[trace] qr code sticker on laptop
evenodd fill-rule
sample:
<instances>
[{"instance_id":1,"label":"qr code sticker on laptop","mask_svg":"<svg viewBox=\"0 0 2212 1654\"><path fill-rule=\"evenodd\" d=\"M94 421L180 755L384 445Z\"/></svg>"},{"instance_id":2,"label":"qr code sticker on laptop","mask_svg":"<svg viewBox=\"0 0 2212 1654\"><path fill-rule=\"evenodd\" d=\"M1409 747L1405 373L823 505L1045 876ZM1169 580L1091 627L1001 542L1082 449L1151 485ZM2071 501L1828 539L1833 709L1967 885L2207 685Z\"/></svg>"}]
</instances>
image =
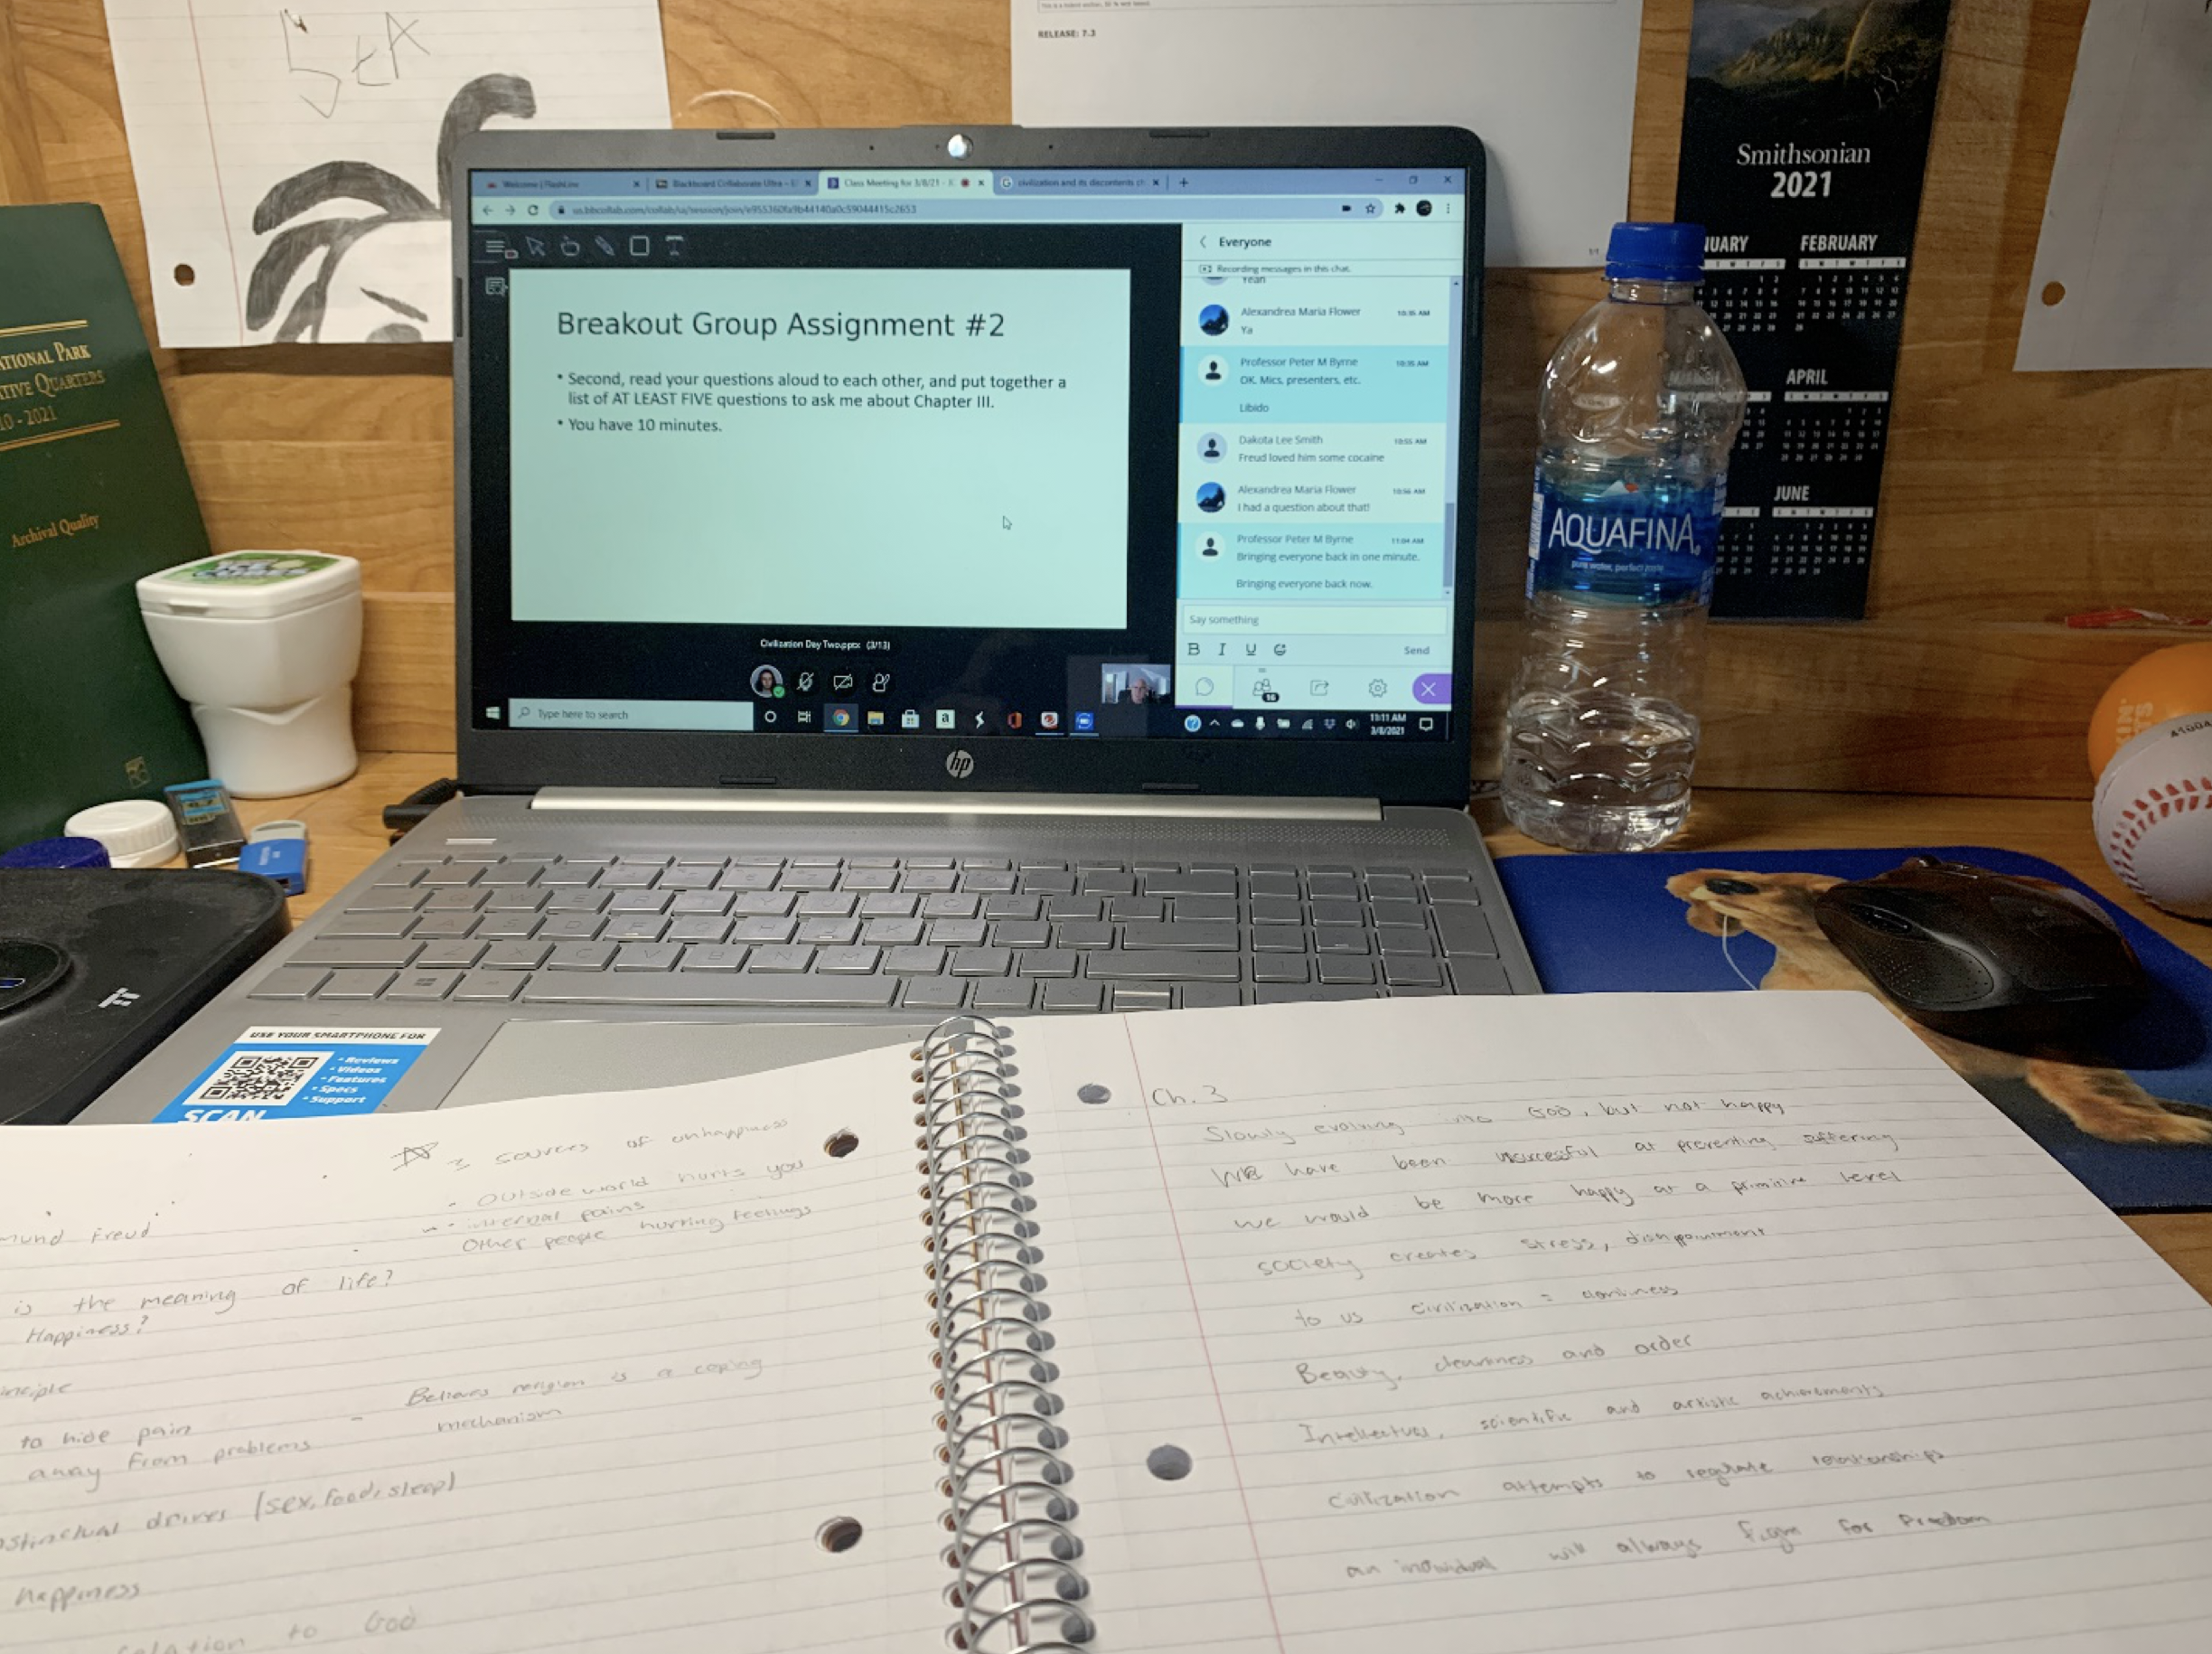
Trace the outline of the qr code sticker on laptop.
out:
<instances>
[{"instance_id":1,"label":"qr code sticker on laptop","mask_svg":"<svg viewBox=\"0 0 2212 1654\"><path fill-rule=\"evenodd\" d=\"M249 1104L265 1106L283 1105L295 1099L331 1057L330 1052L234 1052L188 1101L196 1104Z\"/></svg>"}]
</instances>

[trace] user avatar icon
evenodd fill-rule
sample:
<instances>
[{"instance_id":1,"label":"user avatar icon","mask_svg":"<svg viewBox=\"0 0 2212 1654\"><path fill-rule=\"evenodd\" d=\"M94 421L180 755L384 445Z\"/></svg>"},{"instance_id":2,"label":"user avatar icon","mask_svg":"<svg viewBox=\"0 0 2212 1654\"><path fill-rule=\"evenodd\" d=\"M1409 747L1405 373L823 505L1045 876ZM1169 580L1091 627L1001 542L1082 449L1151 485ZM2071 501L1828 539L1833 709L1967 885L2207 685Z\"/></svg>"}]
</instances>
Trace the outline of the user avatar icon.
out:
<instances>
[{"instance_id":1,"label":"user avatar icon","mask_svg":"<svg viewBox=\"0 0 2212 1654\"><path fill-rule=\"evenodd\" d=\"M1221 554L1216 536L1207 535L1201 545L1200 555L1204 558L1216 558Z\"/></svg>"},{"instance_id":2,"label":"user avatar icon","mask_svg":"<svg viewBox=\"0 0 2212 1654\"><path fill-rule=\"evenodd\" d=\"M1198 451L1199 456L1203 461L1213 462L1221 459L1225 452L1225 442L1218 433L1207 433L1202 437Z\"/></svg>"},{"instance_id":3,"label":"user avatar icon","mask_svg":"<svg viewBox=\"0 0 2212 1654\"><path fill-rule=\"evenodd\" d=\"M1223 382L1224 375L1223 362L1218 358L1209 358L1205 361L1203 377L1205 382L1212 383Z\"/></svg>"},{"instance_id":4,"label":"user avatar icon","mask_svg":"<svg viewBox=\"0 0 2212 1654\"><path fill-rule=\"evenodd\" d=\"M1225 491L1219 483L1208 482L1202 484L1197 491L1196 501L1199 510L1210 513L1220 512L1225 504L1226 497Z\"/></svg>"},{"instance_id":5,"label":"user avatar icon","mask_svg":"<svg viewBox=\"0 0 2212 1654\"><path fill-rule=\"evenodd\" d=\"M1230 324L1230 315L1224 306L1217 304L1209 304L1201 310L1199 321L1201 331L1210 336L1217 336L1225 333Z\"/></svg>"},{"instance_id":6,"label":"user avatar icon","mask_svg":"<svg viewBox=\"0 0 2212 1654\"><path fill-rule=\"evenodd\" d=\"M772 664L764 664L757 667L750 681L752 692L758 697L780 696L783 692L784 681L781 671Z\"/></svg>"}]
</instances>

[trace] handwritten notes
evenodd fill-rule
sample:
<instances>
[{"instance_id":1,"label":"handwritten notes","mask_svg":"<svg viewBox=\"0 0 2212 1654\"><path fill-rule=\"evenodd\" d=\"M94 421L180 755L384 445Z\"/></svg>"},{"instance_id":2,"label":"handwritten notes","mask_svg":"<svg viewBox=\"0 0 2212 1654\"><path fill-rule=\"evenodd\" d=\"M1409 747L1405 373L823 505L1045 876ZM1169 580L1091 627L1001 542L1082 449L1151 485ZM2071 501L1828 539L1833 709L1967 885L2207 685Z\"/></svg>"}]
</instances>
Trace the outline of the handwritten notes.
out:
<instances>
[{"instance_id":1,"label":"handwritten notes","mask_svg":"<svg viewBox=\"0 0 2212 1654\"><path fill-rule=\"evenodd\" d=\"M667 127L669 108L658 7L653 0L595 0L551 13L528 0L428 0L390 10L268 5L262 0L107 0L108 21L147 238L160 343L173 346L226 346L263 343L442 340L451 338L451 212L445 164L456 142L487 125L525 123L549 129Z\"/></svg>"},{"instance_id":2,"label":"handwritten notes","mask_svg":"<svg viewBox=\"0 0 2212 1654\"><path fill-rule=\"evenodd\" d=\"M899 1053L819 1065L801 1095L775 1076L603 1105L584 1100L322 1122L302 1130L51 1129L12 1136L0 1177L0 1651L436 1649L445 1654L557 1648L679 1651L721 1645L742 1624L753 1648L913 1649L942 1634L936 1460L912 1123ZM843 1518L861 1525L858 1543L832 1553L819 1530Z\"/></svg>"},{"instance_id":3,"label":"handwritten notes","mask_svg":"<svg viewBox=\"0 0 2212 1654\"><path fill-rule=\"evenodd\" d=\"M1029 1093L1060 1362L1088 1492L1083 1525L1101 1622L1146 1649L1342 1649L1372 1637L1398 1650L1657 1650L2200 1649L2212 1631L2212 1593L2199 1555L2212 1533L2212 1436L2201 1418L2212 1311L2066 1173L1864 998L1803 994L1437 1001L1024 1027L1017 1038ZM1165 1481L1145 1467L1164 1443L1189 1454L1190 1475Z\"/></svg>"},{"instance_id":4,"label":"handwritten notes","mask_svg":"<svg viewBox=\"0 0 2212 1654\"><path fill-rule=\"evenodd\" d=\"M2212 1631L2212 1432L2203 1418L2212 1311L2053 1162L1863 997L1797 994L1422 1001L1024 1022L1014 1031L1020 1187L1044 1315L1022 1329L1051 1367L1099 1649L1572 1654L2201 1653ZM72 1128L10 1137L0 1196L0 1654L359 1649L494 1654L558 1649L912 1649L942 1643L944 1515L909 1060L897 1049L704 1086L267 1129Z\"/></svg>"}]
</instances>

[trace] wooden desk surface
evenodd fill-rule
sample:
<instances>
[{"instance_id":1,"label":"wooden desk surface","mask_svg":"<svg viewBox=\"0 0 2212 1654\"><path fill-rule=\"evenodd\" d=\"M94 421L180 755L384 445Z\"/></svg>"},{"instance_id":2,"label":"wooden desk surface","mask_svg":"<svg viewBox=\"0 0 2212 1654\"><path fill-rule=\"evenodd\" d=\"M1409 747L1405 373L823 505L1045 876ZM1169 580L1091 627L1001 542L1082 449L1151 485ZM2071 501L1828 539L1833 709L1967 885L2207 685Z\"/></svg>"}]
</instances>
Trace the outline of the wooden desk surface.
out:
<instances>
[{"instance_id":1,"label":"wooden desk surface","mask_svg":"<svg viewBox=\"0 0 2212 1654\"><path fill-rule=\"evenodd\" d=\"M2077 801L1700 790L1689 824L1669 850L1771 850L1923 844L1987 844L2042 857L2058 864L2207 964L2212 964L2212 927L2172 918L2133 898L2109 871L2095 847L2086 804ZM450 757L421 753L367 754L356 776L340 787L295 799L239 801L247 825L294 816L305 822L310 831L311 888L292 904L295 919L303 918L389 847L380 810L452 769ZM2212 1300L2212 1213L2127 1217L2126 1221L2200 1292ZM1506 826L1494 802L1482 801L1475 811L1494 856L1543 850Z\"/></svg>"}]
</instances>

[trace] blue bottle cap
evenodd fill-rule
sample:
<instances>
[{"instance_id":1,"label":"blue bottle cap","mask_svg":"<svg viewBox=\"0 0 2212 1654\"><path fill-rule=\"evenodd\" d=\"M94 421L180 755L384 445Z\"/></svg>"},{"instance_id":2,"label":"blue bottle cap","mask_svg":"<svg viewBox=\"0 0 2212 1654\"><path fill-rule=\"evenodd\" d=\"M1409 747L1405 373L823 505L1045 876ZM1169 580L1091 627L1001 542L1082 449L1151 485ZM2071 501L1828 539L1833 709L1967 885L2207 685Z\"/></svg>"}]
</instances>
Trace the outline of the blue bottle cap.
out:
<instances>
[{"instance_id":1,"label":"blue bottle cap","mask_svg":"<svg viewBox=\"0 0 2212 1654\"><path fill-rule=\"evenodd\" d=\"M32 841L0 854L0 869L80 869L110 867L110 860L106 848L99 841L87 837L56 837Z\"/></svg>"},{"instance_id":2,"label":"blue bottle cap","mask_svg":"<svg viewBox=\"0 0 2212 1654\"><path fill-rule=\"evenodd\" d=\"M1645 280L1693 283L1701 279L1705 233L1701 226L1689 223L1627 221L1616 224L1609 238L1606 272L1608 280Z\"/></svg>"}]
</instances>

